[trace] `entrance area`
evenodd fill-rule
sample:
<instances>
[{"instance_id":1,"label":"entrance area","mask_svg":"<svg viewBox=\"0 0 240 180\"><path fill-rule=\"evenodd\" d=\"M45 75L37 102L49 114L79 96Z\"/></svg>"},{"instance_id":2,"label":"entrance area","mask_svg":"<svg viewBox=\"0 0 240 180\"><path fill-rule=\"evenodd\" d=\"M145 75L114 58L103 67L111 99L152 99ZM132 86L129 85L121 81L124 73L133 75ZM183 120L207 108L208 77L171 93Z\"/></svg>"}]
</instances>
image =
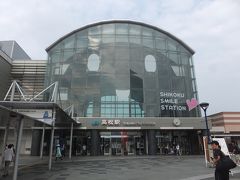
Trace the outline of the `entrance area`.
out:
<instances>
[{"instance_id":1,"label":"entrance area","mask_svg":"<svg viewBox=\"0 0 240 180\"><path fill-rule=\"evenodd\" d=\"M194 149L199 145L198 142L193 142L192 140L194 135L195 137L196 135L197 134L192 131L186 131L166 130L164 131L158 131L156 132L157 146L157 154L164 155L172 155L176 154L181 155L187 155L194 154Z\"/></svg>"},{"instance_id":2,"label":"entrance area","mask_svg":"<svg viewBox=\"0 0 240 180\"><path fill-rule=\"evenodd\" d=\"M105 132L100 132L101 142L100 141L101 153L103 155L114 155L112 156L119 155L140 155L144 154L145 150L145 145L144 147L145 141L142 132L138 131L111 131L113 132L103 131Z\"/></svg>"}]
</instances>

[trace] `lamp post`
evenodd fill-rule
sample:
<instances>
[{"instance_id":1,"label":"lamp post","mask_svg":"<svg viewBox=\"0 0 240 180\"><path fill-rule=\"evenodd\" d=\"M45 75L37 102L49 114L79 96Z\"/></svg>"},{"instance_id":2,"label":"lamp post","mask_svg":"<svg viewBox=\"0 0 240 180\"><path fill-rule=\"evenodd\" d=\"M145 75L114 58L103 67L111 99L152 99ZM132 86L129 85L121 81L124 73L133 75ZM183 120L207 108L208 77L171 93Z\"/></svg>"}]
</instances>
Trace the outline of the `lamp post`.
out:
<instances>
[{"instance_id":1,"label":"lamp post","mask_svg":"<svg viewBox=\"0 0 240 180\"><path fill-rule=\"evenodd\" d=\"M207 117L206 113L208 106L209 108L209 103L205 102L199 104L202 109L203 109L205 117L206 129L207 133L208 143L209 145L211 143L210 132L208 126Z\"/></svg>"}]
</instances>

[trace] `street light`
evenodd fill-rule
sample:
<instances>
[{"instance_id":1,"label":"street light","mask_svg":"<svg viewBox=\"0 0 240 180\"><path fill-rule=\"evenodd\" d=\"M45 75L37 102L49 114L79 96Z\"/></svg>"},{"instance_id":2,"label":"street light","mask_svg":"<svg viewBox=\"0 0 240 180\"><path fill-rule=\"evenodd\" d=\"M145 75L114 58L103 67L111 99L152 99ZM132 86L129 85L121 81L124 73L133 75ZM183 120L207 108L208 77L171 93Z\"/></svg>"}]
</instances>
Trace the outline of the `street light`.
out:
<instances>
[{"instance_id":1,"label":"street light","mask_svg":"<svg viewBox=\"0 0 240 180\"><path fill-rule=\"evenodd\" d=\"M205 116L206 129L207 133L208 143L209 145L211 143L210 132L208 126L207 117L206 113L208 106L209 108L209 103L205 102L199 104L202 109L203 109Z\"/></svg>"}]
</instances>

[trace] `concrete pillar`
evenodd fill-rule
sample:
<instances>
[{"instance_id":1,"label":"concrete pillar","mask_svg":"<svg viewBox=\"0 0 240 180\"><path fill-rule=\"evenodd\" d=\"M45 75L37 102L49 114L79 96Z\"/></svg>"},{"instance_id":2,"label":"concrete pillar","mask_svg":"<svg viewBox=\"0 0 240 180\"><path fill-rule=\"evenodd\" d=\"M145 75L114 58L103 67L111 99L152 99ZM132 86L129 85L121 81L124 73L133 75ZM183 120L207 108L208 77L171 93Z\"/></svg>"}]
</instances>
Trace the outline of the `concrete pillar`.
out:
<instances>
[{"instance_id":1,"label":"concrete pillar","mask_svg":"<svg viewBox=\"0 0 240 180\"><path fill-rule=\"evenodd\" d=\"M90 151L91 156L95 156L100 155L100 138L99 131L97 130L91 130L91 153Z\"/></svg>"},{"instance_id":2,"label":"concrete pillar","mask_svg":"<svg viewBox=\"0 0 240 180\"><path fill-rule=\"evenodd\" d=\"M52 126L51 135L50 147L49 154L49 170L51 170L52 166L52 158L53 148L54 134L55 128L54 130L54 125Z\"/></svg>"},{"instance_id":3,"label":"concrete pillar","mask_svg":"<svg viewBox=\"0 0 240 180\"><path fill-rule=\"evenodd\" d=\"M41 141L40 153L40 157L42 160L43 156L43 151L44 143L45 129L45 125L44 123L43 127Z\"/></svg>"},{"instance_id":4,"label":"concrete pillar","mask_svg":"<svg viewBox=\"0 0 240 180\"><path fill-rule=\"evenodd\" d=\"M155 132L155 130L147 130L147 134L148 146L148 155L156 155L157 149L156 150L157 144Z\"/></svg>"},{"instance_id":5,"label":"concrete pillar","mask_svg":"<svg viewBox=\"0 0 240 180\"><path fill-rule=\"evenodd\" d=\"M56 113L56 108L53 108L53 113L52 115L53 119L51 133L50 149L49 152L49 163L48 165L50 171L52 167L52 161L53 147L54 137L55 127Z\"/></svg>"},{"instance_id":6,"label":"concrete pillar","mask_svg":"<svg viewBox=\"0 0 240 180\"><path fill-rule=\"evenodd\" d=\"M23 129L23 116L19 116L18 119L19 127L17 135L16 151L14 166L13 179L13 180L17 180L18 166L19 157L21 146L22 133Z\"/></svg>"}]
</instances>

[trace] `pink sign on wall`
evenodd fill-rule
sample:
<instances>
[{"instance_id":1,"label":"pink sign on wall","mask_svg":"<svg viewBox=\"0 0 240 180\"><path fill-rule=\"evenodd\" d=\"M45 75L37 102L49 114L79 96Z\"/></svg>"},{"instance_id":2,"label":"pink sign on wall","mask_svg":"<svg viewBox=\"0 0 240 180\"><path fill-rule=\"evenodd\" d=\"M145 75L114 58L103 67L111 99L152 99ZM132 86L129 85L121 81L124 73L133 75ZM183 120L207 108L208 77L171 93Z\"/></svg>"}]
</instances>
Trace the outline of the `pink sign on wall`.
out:
<instances>
[{"instance_id":1,"label":"pink sign on wall","mask_svg":"<svg viewBox=\"0 0 240 180\"><path fill-rule=\"evenodd\" d=\"M189 111L190 111L198 106L198 101L194 98L190 99L192 100L187 99L186 101Z\"/></svg>"}]
</instances>

